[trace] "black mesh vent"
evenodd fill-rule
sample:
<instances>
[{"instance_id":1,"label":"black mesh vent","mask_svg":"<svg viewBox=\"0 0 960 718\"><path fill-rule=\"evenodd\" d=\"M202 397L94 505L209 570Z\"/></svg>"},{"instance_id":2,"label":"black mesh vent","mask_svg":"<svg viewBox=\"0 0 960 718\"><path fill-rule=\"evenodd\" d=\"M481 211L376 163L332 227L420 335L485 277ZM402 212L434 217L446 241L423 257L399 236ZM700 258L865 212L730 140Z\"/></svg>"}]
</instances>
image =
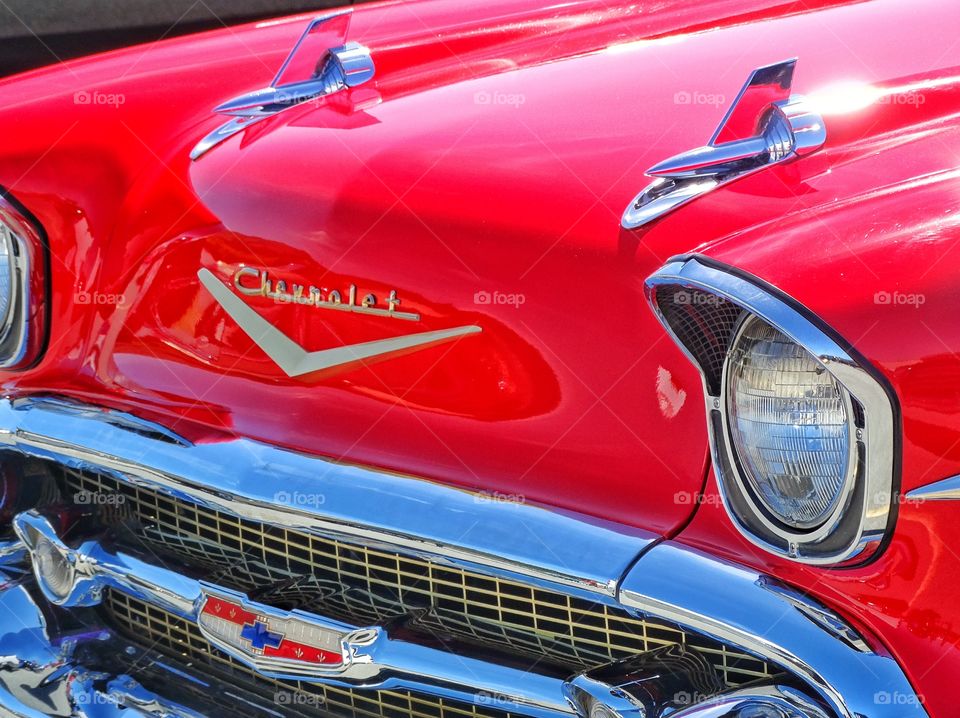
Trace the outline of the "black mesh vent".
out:
<instances>
[{"instance_id":1,"label":"black mesh vent","mask_svg":"<svg viewBox=\"0 0 960 718\"><path fill-rule=\"evenodd\" d=\"M678 339L699 363L706 378L706 382L711 394L717 396L720 392L723 364L735 326L744 310L737 305L711 293L678 285L658 286L655 295L657 306Z\"/></svg>"}]
</instances>

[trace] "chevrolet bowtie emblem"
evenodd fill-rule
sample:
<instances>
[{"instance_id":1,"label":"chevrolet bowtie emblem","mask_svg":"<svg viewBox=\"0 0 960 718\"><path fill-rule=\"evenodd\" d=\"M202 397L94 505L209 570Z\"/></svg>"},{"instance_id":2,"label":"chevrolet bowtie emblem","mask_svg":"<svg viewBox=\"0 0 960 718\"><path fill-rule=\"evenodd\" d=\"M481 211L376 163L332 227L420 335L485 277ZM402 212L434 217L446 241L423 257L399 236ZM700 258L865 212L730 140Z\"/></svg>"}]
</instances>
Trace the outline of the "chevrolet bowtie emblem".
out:
<instances>
[{"instance_id":1,"label":"chevrolet bowtie emblem","mask_svg":"<svg viewBox=\"0 0 960 718\"><path fill-rule=\"evenodd\" d=\"M435 331L430 331L309 352L305 350L262 317L208 270L202 267L198 272L198 279L224 310L252 340L263 351L291 378L360 361L423 348L482 331L480 326L470 325Z\"/></svg>"},{"instance_id":2,"label":"chevrolet bowtie emblem","mask_svg":"<svg viewBox=\"0 0 960 718\"><path fill-rule=\"evenodd\" d=\"M318 668L327 670L342 669L352 656L345 650L344 641L350 639L351 634L301 618L297 613L284 614L278 611L270 615L241 604L240 599L225 595L221 596L205 591L197 624L204 635L223 650L263 670L285 666L288 670L304 674L315 672Z\"/></svg>"}]
</instances>

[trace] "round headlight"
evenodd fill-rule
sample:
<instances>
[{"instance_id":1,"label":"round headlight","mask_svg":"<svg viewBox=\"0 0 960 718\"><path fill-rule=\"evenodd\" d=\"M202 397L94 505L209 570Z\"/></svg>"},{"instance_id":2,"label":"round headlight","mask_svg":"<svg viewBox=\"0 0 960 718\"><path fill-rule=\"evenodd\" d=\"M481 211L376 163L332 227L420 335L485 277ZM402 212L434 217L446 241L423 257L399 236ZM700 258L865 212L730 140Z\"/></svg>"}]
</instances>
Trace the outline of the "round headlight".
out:
<instances>
[{"instance_id":1,"label":"round headlight","mask_svg":"<svg viewBox=\"0 0 960 718\"><path fill-rule=\"evenodd\" d=\"M848 392L812 354L760 318L752 316L744 320L734 339L727 361L725 380L730 438L749 491L775 520L796 531L811 531L823 525L842 505L852 483L852 403Z\"/></svg>"},{"instance_id":2,"label":"round headlight","mask_svg":"<svg viewBox=\"0 0 960 718\"><path fill-rule=\"evenodd\" d=\"M11 322L12 307L14 302L15 280L14 274L15 252L10 230L0 222L0 336L4 335Z\"/></svg>"},{"instance_id":3,"label":"round headlight","mask_svg":"<svg viewBox=\"0 0 960 718\"><path fill-rule=\"evenodd\" d=\"M724 510L742 535L765 551L799 563L842 567L860 566L885 548L896 516L900 430L896 394L883 374L826 323L788 295L757 278L704 257L675 258L646 281L648 297L661 322L700 371L704 388L713 472ZM698 300L680 304L676 298L692 296Z\"/></svg>"},{"instance_id":4,"label":"round headlight","mask_svg":"<svg viewBox=\"0 0 960 718\"><path fill-rule=\"evenodd\" d=\"M18 210L7 197L0 196L0 370L20 370L34 365L43 349L46 331L47 304L45 242L41 229Z\"/></svg>"}]
</instances>

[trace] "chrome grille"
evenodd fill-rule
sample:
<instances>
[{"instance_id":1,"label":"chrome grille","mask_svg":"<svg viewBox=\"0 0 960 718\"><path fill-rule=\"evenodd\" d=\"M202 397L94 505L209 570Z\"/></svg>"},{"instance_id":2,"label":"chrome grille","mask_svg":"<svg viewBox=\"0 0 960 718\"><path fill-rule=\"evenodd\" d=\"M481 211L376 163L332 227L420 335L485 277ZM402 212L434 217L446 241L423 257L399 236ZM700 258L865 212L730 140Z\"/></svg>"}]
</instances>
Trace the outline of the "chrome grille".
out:
<instances>
[{"instance_id":1,"label":"chrome grille","mask_svg":"<svg viewBox=\"0 0 960 718\"><path fill-rule=\"evenodd\" d=\"M358 691L332 686L324 686L297 681L280 681L264 677L214 648L202 635L196 625L177 616L120 593L110 591L105 594L104 608L116 628L134 643L170 657L183 664L208 670L226 680L250 690L278 714L321 715L356 718L511 718L511 714L477 706L425 695L415 695L399 691Z\"/></svg>"},{"instance_id":2,"label":"chrome grille","mask_svg":"<svg viewBox=\"0 0 960 718\"><path fill-rule=\"evenodd\" d=\"M536 662L548 661L572 673L666 645L683 644L704 654L728 685L735 686L776 673L773 666L704 637L652 619L638 617L606 605L421 559L257 522L183 501L101 473L63 469L63 490L113 496L110 519L121 533L151 554L202 568L208 581L248 593L256 593L257 600L287 608L300 608L361 625L406 618L410 628L529 656Z\"/></svg>"}]
</instances>

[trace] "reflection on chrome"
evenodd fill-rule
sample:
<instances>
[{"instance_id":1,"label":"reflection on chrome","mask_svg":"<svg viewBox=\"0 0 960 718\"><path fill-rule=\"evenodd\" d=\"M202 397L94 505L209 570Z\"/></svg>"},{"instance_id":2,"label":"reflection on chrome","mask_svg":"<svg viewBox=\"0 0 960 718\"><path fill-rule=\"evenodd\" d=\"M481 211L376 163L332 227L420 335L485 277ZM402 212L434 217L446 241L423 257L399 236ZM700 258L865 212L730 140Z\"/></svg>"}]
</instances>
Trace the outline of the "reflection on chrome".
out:
<instances>
[{"instance_id":1,"label":"reflection on chrome","mask_svg":"<svg viewBox=\"0 0 960 718\"><path fill-rule=\"evenodd\" d=\"M339 683L371 689L414 689L451 698L472 700L472 696L484 692L498 694L505 709L543 716L569 713L558 680L491 664L402 641L391 640L380 627L353 627L306 613L281 611L249 600L246 596L182 576L168 569L146 563L127 555L110 552L98 543L90 540L76 549L67 548L49 521L33 510L14 518L16 532L30 549L35 577L44 594L55 604L67 607L98 605L107 589L117 590L173 612L195 623L214 645L268 677L283 679L334 679ZM216 596L257 619L254 629L272 619L277 630L282 622L289 635L303 636L305 628L336 637L341 657L337 664L268 658L255 638L243 640L240 635L231 638L204 615L204 608L209 597ZM302 625L299 629L289 624L296 620ZM278 646L285 636L276 633ZM52 554L57 561L44 560Z\"/></svg>"},{"instance_id":2,"label":"reflection on chrome","mask_svg":"<svg viewBox=\"0 0 960 718\"><path fill-rule=\"evenodd\" d=\"M0 613L5 617L2 623L5 632L0 637L0 702L6 715L28 718L47 716L66 716L108 718L127 716L150 718L203 718L197 712L148 691L132 677L124 674L112 675L87 668L75 658L92 645L94 652L118 649L109 631L94 628L80 633L58 634L52 630L46 614L25 583L20 583L16 575L0 571ZM171 675L171 685L177 676Z\"/></svg>"},{"instance_id":3,"label":"reflection on chrome","mask_svg":"<svg viewBox=\"0 0 960 718\"><path fill-rule=\"evenodd\" d=\"M583 614L587 621L628 615L646 630L679 637L576 673L552 659L518 665L518 655L480 633L466 643L443 631L432 640L422 632L436 606L410 611L402 620L349 623L325 616L323 600L298 608L271 604L292 585L281 578L275 590L252 595L219 585L229 577L191 565L167 566L145 542L143 556L112 544L89 518L123 507L87 501L68 532L60 525L72 512L56 503L22 511L13 519L18 539L3 546L9 561L21 560L32 572L6 567L0 597L0 645L0 703L19 716L155 716L195 718L224 710L211 700L231 701L232 711L280 710L276 691L352 705L401 697L409 690L442 718L468 711L487 718L510 714L539 717L650 718L667 710L679 718L717 718L748 715L806 718L924 718L920 702L893 706L873 701L878 689L912 695L897 662L872 650L839 616L761 575L732 566L667 541L658 543L577 517L509 503L474 503L464 492L302 456L242 440L202 448L130 416L55 400L0 401L0 441L12 462L25 458L123 487L162 510L165 501L202 524L201 507L214 507L219 523L244 520L246 533L271 525L357 542L369 562L376 550L393 550L413 567L479 577L463 581L494 580L569 605L591 596L597 614ZM445 521L466 511L497 528L528 520L576 570L573 574L495 533L458 545ZM308 486L297 481L324 475L334 501L295 506L263 496L266 471L294 490ZM362 496L421 497L432 507L431 516L418 516L419 537L402 513L370 514ZM717 655L724 665L741 655L767 668L753 680L733 682L718 668ZM272 704L263 705L264 689L273 690ZM382 569L368 562L363 569L369 576ZM530 634L546 646L542 629ZM202 550L213 551L215 544L216 533ZM346 585L325 596L354 591Z\"/></svg>"}]
</instances>

